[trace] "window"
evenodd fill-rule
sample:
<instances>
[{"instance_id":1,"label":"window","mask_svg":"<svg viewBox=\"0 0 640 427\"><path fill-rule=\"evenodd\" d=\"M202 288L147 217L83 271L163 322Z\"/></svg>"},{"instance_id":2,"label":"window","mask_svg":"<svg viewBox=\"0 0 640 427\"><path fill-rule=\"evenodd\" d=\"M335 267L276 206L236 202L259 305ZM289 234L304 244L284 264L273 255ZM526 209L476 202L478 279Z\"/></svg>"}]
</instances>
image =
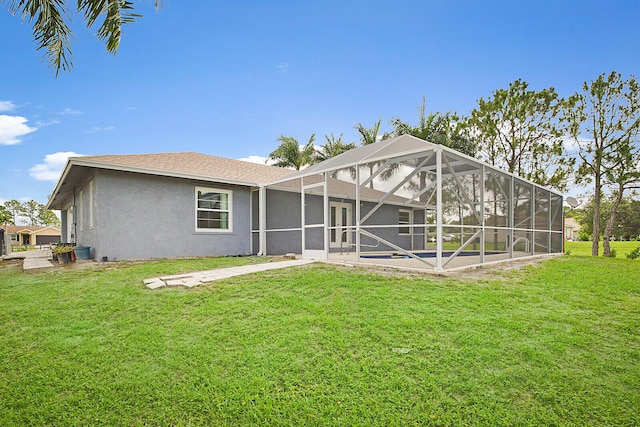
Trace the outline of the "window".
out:
<instances>
[{"instance_id":1,"label":"window","mask_svg":"<svg viewBox=\"0 0 640 427\"><path fill-rule=\"evenodd\" d=\"M402 225L412 225L412 212L413 211L409 210L399 209L399 218L398 222L401 227L399 227L399 235L408 235L412 234L412 229L409 227L403 227Z\"/></svg>"},{"instance_id":2,"label":"window","mask_svg":"<svg viewBox=\"0 0 640 427\"><path fill-rule=\"evenodd\" d=\"M232 191L209 188L196 187L196 231L232 231L231 217L232 207Z\"/></svg>"},{"instance_id":3,"label":"window","mask_svg":"<svg viewBox=\"0 0 640 427\"><path fill-rule=\"evenodd\" d=\"M10 234L10 241L12 241L17 242L18 240L18 235L16 234Z\"/></svg>"}]
</instances>

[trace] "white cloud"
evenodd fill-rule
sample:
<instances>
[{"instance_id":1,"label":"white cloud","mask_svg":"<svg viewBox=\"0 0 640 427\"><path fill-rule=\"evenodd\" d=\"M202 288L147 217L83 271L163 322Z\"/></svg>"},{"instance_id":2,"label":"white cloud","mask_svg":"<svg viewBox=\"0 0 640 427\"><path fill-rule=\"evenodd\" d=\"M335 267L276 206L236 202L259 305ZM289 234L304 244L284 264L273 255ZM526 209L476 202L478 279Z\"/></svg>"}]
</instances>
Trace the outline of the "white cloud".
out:
<instances>
[{"instance_id":1,"label":"white cloud","mask_svg":"<svg viewBox=\"0 0 640 427\"><path fill-rule=\"evenodd\" d=\"M0 112L5 112L14 110L16 107L16 105L11 101L0 101Z\"/></svg>"},{"instance_id":2,"label":"white cloud","mask_svg":"<svg viewBox=\"0 0 640 427\"><path fill-rule=\"evenodd\" d=\"M91 128L86 132L92 134L96 133L101 132L111 131L115 129L115 126L112 126L100 127L95 126Z\"/></svg>"},{"instance_id":3,"label":"white cloud","mask_svg":"<svg viewBox=\"0 0 640 427\"><path fill-rule=\"evenodd\" d=\"M50 120L43 121L39 120L35 123L39 128L42 127L58 124L60 123L60 121L56 119L48 119Z\"/></svg>"},{"instance_id":4,"label":"white cloud","mask_svg":"<svg viewBox=\"0 0 640 427\"><path fill-rule=\"evenodd\" d=\"M280 62L277 67L280 72L287 72L289 67L289 64L285 62Z\"/></svg>"},{"instance_id":5,"label":"white cloud","mask_svg":"<svg viewBox=\"0 0 640 427\"><path fill-rule=\"evenodd\" d=\"M30 176L37 180L56 182L59 178L69 157L73 157L82 156L82 154L78 154L74 152L58 152L56 153L46 155L43 162L34 166L29 170Z\"/></svg>"},{"instance_id":6,"label":"white cloud","mask_svg":"<svg viewBox=\"0 0 640 427\"><path fill-rule=\"evenodd\" d=\"M265 157L256 155L250 155L250 156L243 158L237 160L239 160L248 162L253 163L265 165L265 164L269 165L273 165L274 161L273 160L269 160Z\"/></svg>"},{"instance_id":7,"label":"white cloud","mask_svg":"<svg viewBox=\"0 0 640 427\"><path fill-rule=\"evenodd\" d=\"M77 115L81 114L81 111L74 110L69 108L66 108L57 114L62 115Z\"/></svg>"},{"instance_id":8,"label":"white cloud","mask_svg":"<svg viewBox=\"0 0 640 427\"><path fill-rule=\"evenodd\" d=\"M0 115L0 145L13 145L21 143L21 137L37 130L35 127L30 127L25 123L29 120L24 117L16 116Z\"/></svg>"}]
</instances>

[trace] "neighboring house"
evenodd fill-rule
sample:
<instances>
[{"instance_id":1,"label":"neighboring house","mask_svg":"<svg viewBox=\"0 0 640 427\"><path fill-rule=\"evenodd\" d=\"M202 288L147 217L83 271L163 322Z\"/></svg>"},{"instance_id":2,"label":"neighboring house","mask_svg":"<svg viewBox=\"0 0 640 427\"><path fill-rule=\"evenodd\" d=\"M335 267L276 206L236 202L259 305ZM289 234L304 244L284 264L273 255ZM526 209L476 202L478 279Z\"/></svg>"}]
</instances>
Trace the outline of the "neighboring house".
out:
<instances>
[{"instance_id":1,"label":"neighboring house","mask_svg":"<svg viewBox=\"0 0 640 427\"><path fill-rule=\"evenodd\" d=\"M564 232L565 240L574 241L579 241L580 226L576 219L571 217L565 217L564 222Z\"/></svg>"},{"instance_id":2,"label":"neighboring house","mask_svg":"<svg viewBox=\"0 0 640 427\"><path fill-rule=\"evenodd\" d=\"M34 246L60 242L61 234L61 230L59 227L51 226L1 226L8 235L12 247L17 246L25 246L29 245Z\"/></svg>"},{"instance_id":3,"label":"neighboring house","mask_svg":"<svg viewBox=\"0 0 640 427\"><path fill-rule=\"evenodd\" d=\"M296 253L308 258L325 259L347 252L357 262L369 256L376 260L385 255L441 270L459 256L464 256L468 265L510 258L562 252L562 195L499 170L448 148L406 135L354 149L301 171L292 170L195 153L170 153L74 157L69 159L47 205L48 209L61 210L61 241L91 247L91 257L97 261L173 257Z\"/></svg>"}]
</instances>

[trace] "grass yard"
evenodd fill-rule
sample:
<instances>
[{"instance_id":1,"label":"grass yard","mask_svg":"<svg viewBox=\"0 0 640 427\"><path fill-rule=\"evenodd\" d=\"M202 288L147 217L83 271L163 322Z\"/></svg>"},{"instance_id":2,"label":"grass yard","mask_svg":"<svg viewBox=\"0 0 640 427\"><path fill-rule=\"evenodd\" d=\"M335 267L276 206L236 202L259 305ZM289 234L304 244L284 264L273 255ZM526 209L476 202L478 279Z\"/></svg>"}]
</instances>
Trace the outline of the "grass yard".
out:
<instances>
[{"instance_id":1,"label":"grass yard","mask_svg":"<svg viewBox=\"0 0 640 427\"><path fill-rule=\"evenodd\" d=\"M565 242L565 251L572 255L587 256L591 256L592 246L592 242L588 241L579 241L577 242ZM611 241L611 248L616 250L617 253L616 258L626 258L625 254L629 253L640 246L640 241ZM602 256L603 250L603 245L601 241L599 244L599 255Z\"/></svg>"},{"instance_id":2,"label":"grass yard","mask_svg":"<svg viewBox=\"0 0 640 427\"><path fill-rule=\"evenodd\" d=\"M154 276L256 261L251 258L167 261L145 264L126 264L99 270L67 270L25 275L15 266L0 266L0 426L47 425L91 425L126 426L269 425L402 426L411 425L500 426L560 425L565 426L640 425L640 262L618 259L581 257L573 255L549 260L537 266L476 280L396 277L323 265L269 272L226 280L200 288L145 290L141 280Z\"/></svg>"}]
</instances>

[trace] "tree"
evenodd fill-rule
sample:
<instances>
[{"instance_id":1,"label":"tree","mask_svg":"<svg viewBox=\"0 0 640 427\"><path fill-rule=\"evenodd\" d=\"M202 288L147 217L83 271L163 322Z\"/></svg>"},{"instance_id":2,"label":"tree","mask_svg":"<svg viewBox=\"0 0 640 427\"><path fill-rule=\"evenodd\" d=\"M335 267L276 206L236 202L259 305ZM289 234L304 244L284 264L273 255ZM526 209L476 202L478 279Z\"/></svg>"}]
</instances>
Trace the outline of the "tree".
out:
<instances>
[{"instance_id":1,"label":"tree","mask_svg":"<svg viewBox=\"0 0 640 427\"><path fill-rule=\"evenodd\" d=\"M72 66L72 53L70 40L72 36L72 32L70 28L71 17L69 12L70 6L68 1L60 0L0 0L0 3L5 4L12 15L20 15L23 22L28 21L33 24L33 36L37 46L37 50L45 50L44 58L55 71L57 76L61 69L67 72ZM121 41L122 27L143 16L134 12L133 2L128 0L77 0L76 14L82 15L88 29L93 27L96 22L101 21L100 26L96 33L98 40L105 41L107 52L116 54ZM162 0L155 0L156 8L160 7Z\"/></svg>"},{"instance_id":2,"label":"tree","mask_svg":"<svg viewBox=\"0 0 640 427\"><path fill-rule=\"evenodd\" d=\"M7 212L9 218L8 222L16 226L20 222L19 217L23 222L26 218L27 225L36 226L40 225L44 226L47 225L60 226L60 220L54 212L46 209L46 205L37 202L33 200L21 203L15 199L5 202L4 207L0 206L0 218L3 218L2 211Z\"/></svg>"},{"instance_id":3,"label":"tree","mask_svg":"<svg viewBox=\"0 0 640 427\"><path fill-rule=\"evenodd\" d=\"M640 212L640 200L632 198L626 197L622 199L618 209L616 224L614 228L618 231L616 237L622 238L625 240L637 239L640 235L640 215L637 214Z\"/></svg>"},{"instance_id":4,"label":"tree","mask_svg":"<svg viewBox=\"0 0 640 427\"><path fill-rule=\"evenodd\" d=\"M18 200L12 199L14 200L7 201L4 203L4 207L10 212L13 218L12 224L17 225L19 216L23 215L23 205Z\"/></svg>"},{"instance_id":5,"label":"tree","mask_svg":"<svg viewBox=\"0 0 640 427\"><path fill-rule=\"evenodd\" d=\"M332 132L331 137L325 134L326 144L322 146L320 150L316 149L313 161L314 163L318 163L339 155L356 147L356 143L349 143L347 144L342 141L343 135L341 133L337 140Z\"/></svg>"},{"instance_id":6,"label":"tree","mask_svg":"<svg viewBox=\"0 0 640 427\"><path fill-rule=\"evenodd\" d=\"M23 216L27 218L28 224L31 226L38 225L38 217L40 210L40 204L33 200L30 200L22 204L22 210Z\"/></svg>"},{"instance_id":7,"label":"tree","mask_svg":"<svg viewBox=\"0 0 640 427\"><path fill-rule=\"evenodd\" d=\"M598 219L599 229L603 229L606 223L612 221L612 229L611 236L618 239L631 240L640 237L640 216L636 213L640 211L640 201L629 196L626 196L621 199L617 208L617 216L612 220L610 216L611 212L611 208L617 196L615 193L611 195L603 195L601 202L599 215ZM594 198L592 195L582 209L577 211L581 214L576 216L581 228L581 232L592 238L593 238L594 215Z\"/></svg>"},{"instance_id":8,"label":"tree","mask_svg":"<svg viewBox=\"0 0 640 427\"><path fill-rule=\"evenodd\" d=\"M392 120L395 135L401 135L408 134L430 142L443 145L470 156L475 157L477 150L475 143L466 135L466 128L462 122L455 113L432 113L426 114L426 100L423 98L419 111L418 124L414 126L403 121L399 118Z\"/></svg>"},{"instance_id":9,"label":"tree","mask_svg":"<svg viewBox=\"0 0 640 427\"><path fill-rule=\"evenodd\" d=\"M46 209L46 205L40 204L39 208L40 208L38 213L37 220L38 225L49 226L60 226L60 220L56 214L52 211Z\"/></svg>"},{"instance_id":10,"label":"tree","mask_svg":"<svg viewBox=\"0 0 640 427\"><path fill-rule=\"evenodd\" d=\"M0 205L0 225L15 225L14 220L14 215L5 207L6 206Z\"/></svg>"},{"instance_id":11,"label":"tree","mask_svg":"<svg viewBox=\"0 0 640 427\"><path fill-rule=\"evenodd\" d=\"M370 128L366 128L362 123L358 123L355 128L361 135L361 146L373 144L378 141L381 124L382 119L380 119ZM386 139L386 134L381 137L381 139Z\"/></svg>"},{"instance_id":12,"label":"tree","mask_svg":"<svg viewBox=\"0 0 640 427\"><path fill-rule=\"evenodd\" d=\"M282 135L276 140L282 143L272 152L268 155L268 160L275 160L275 166L282 167L291 167L298 170L305 166L312 164L315 151L313 143L315 139L315 134L312 134L306 145L301 146L296 138L292 137L286 137Z\"/></svg>"},{"instance_id":13,"label":"tree","mask_svg":"<svg viewBox=\"0 0 640 427\"><path fill-rule=\"evenodd\" d=\"M613 185L617 192L618 202L612 205L609 216L613 220L605 227L604 244L604 256L610 256L609 240L619 203L625 190L637 184L640 178L638 167L640 156L638 141L640 130L640 87L633 76L628 80L623 80L620 73L613 71L608 76L603 74L590 83L584 82L582 93L577 93L569 98L564 115L567 133L576 145L580 164L576 173L577 182L593 182L594 211L592 231L592 256L598 256L599 248L600 227L599 218L604 189Z\"/></svg>"},{"instance_id":14,"label":"tree","mask_svg":"<svg viewBox=\"0 0 640 427\"><path fill-rule=\"evenodd\" d=\"M564 104L553 88L537 91L529 90L526 82L519 79L510 84L508 89L500 89L495 91L492 98L478 100L478 108L473 110L467 124L471 137L475 139L481 158L490 164L544 186L550 186L562 190L566 188L566 181L572 171L574 160L566 155L561 132L558 125L559 115Z\"/></svg>"},{"instance_id":15,"label":"tree","mask_svg":"<svg viewBox=\"0 0 640 427\"><path fill-rule=\"evenodd\" d=\"M380 119L370 128L366 128L362 123L358 123L354 128L361 134L361 146L369 145L388 138L391 136L386 133L379 135L381 124L382 119ZM369 172L369 176L373 175L374 169L377 164L375 163L368 163ZM369 185L372 190L374 187L373 180L371 180Z\"/></svg>"}]
</instances>

